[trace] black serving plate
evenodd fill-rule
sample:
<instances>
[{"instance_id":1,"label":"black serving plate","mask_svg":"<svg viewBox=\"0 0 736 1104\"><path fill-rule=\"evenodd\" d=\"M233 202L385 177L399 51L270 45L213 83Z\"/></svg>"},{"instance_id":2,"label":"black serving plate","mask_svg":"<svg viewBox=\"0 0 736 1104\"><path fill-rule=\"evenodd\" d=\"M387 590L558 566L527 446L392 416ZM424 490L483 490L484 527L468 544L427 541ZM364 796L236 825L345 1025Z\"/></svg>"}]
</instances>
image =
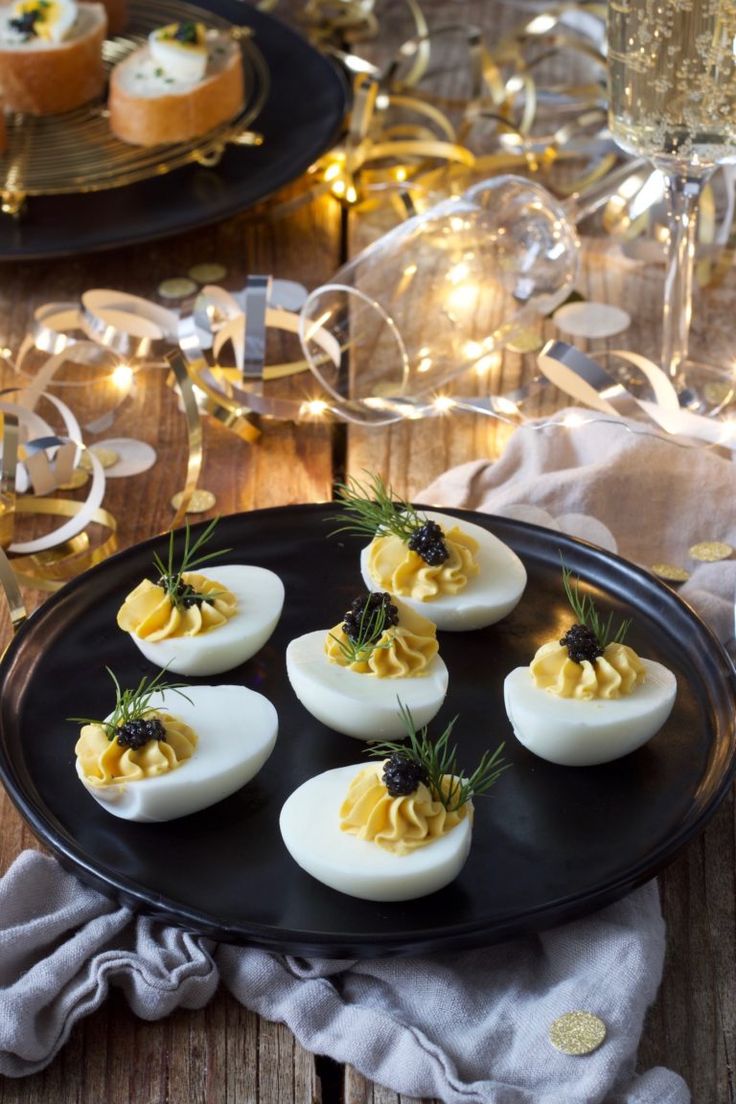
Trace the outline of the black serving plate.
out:
<instances>
[{"instance_id":1,"label":"black serving plate","mask_svg":"<svg viewBox=\"0 0 736 1104\"><path fill-rule=\"evenodd\" d=\"M21 219L0 216L0 260L25 260L83 254L157 239L222 220L264 198L297 177L338 139L346 107L346 84L334 64L288 27L240 0L197 0L198 4L235 24L251 26L255 43L268 65L270 88L264 107L251 126L265 137L259 148L229 146L217 167L188 166L139 183L98 192L30 197Z\"/></svg>"},{"instance_id":2,"label":"black serving plate","mask_svg":"<svg viewBox=\"0 0 736 1104\"><path fill-rule=\"evenodd\" d=\"M259 564L278 572L287 587L284 614L270 642L246 665L207 682L242 682L270 698L279 710L280 734L274 754L253 781L227 800L196 815L156 826L126 822L110 816L83 790L75 774L73 749L79 731L65 717L105 715L112 702L106 663L129 685L153 671L114 620L123 597L151 568L152 550L164 551L162 537L130 549L93 569L58 592L21 628L0 665L0 773L15 803L36 833L79 878L135 907L226 941L245 941L291 953L337 956L404 954L481 944L556 924L604 906L654 875L701 829L725 793L734 769L734 673L725 654L703 623L675 594L629 562L554 532L493 516L447 511L489 529L516 550L528 568L529 584L520 606L503 622L480 632L440 634L441 652L451 673L448 699L433 726L437 731L457 712L461 762L473 766L483 749L505 739L511 767L488 797L478 798L471 856L457 881L431 897L400 904L370 903L343 896L312 879L293 863L281 840L277 821L283 801L306 777L360 760L365 745L322 727L297 702L286 677L284 652L291 637L336 623L361 585L358 570L359 539L327 538L329 507L299 506L226 517L218 525L217 542L234 549L227 561ZM515 741L503 709L502 679L510 669L527 661L567 616L560 580L560 552L603 604L636 618L629 640L641 654L665 662L678 676L678 698L669 723L647 746L619 761L594 768L562 768L538 759Z\"/></svg>"}]
</instances>

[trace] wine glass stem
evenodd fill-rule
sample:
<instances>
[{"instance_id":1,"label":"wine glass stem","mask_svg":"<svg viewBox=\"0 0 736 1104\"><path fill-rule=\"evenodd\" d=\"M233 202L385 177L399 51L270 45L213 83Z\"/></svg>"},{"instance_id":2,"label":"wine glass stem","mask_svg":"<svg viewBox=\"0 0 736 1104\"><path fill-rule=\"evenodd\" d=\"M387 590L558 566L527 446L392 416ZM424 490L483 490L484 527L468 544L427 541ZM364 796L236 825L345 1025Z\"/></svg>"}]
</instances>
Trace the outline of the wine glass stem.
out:
<instances>
[{"instance_id":1,"label":"wine glass stem","mask_svg":"<svg viewBox=\"0 0 736 1104\"><path fill-rule=\"evenodd\" d=\"M664 171L669 234L664 287L664 303L661 366L674 382L682 386L684 367L687 356L692 307L692 292L698 204L706 176L691 176L684 172Z\"/></svg>"}]
</instances>

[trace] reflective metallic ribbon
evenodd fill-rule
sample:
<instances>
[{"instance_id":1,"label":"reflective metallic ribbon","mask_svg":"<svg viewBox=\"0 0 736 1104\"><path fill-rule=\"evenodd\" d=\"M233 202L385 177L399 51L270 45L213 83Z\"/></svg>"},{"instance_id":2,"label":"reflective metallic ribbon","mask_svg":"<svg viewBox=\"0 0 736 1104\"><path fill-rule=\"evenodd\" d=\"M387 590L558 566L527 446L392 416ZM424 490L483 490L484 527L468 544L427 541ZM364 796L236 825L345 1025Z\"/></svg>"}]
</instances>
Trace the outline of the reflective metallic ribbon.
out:
<instances>
[{"instance_id":1,"label":"reflective metallic ribbon","mask_svg":"<svg viewBox=\"0 0 736 1104\"><path fill-rule=\"evenodd\" d=\"M197 485L201 471L203 459L203 435L200 414L187 366L181 352L177 351L169 355L169 360L176 385L180 392L187 425L188 453L186 480L180 503L169 528L174 530L184 522L188 508Z\"/></svg>"},{"instance_id":2,"label":"reflective metallic ribbon","mask_svg":"<svg viewBox=\"0 0 736 1104\"><path fill-rule=\"evenodd\" d=\"M484 174L519 169L546 172L556 161L589 158L583 170L561 188L573 194L601 179L618 159L606 130L606 117L601 82L540 89L534 72L555 53L570 51L586 57L605 71L605 59L601 50L605 4L561 2L522 21L517 29L491 48L483 43L480 28L452 23L430 29L418 0L404 0L415 28L381 70L356 52L356 43L381 33L381 7L372 0L309 0L304 10L317 46L339 59L354 76L353 107L345 142L317 163L304 196L271 207L273 217L327 192L348 205L375 202L375 195L396 193L401 198L395 207L401 216L414 214L422 195L434 186L437 173L443 174L445 188L457 180L460 188L466 186L468 170ZM470 92L460 101L439 100L417 86L428 73L433 46L449 34L466 38ZM574 117L550 134L533 134L542 104L558 108L562 104L575 111ZM468 145L473 127L486 121L496 128L496 150L477 156ZM572 29L565 22L570 13L585 11L585 26ZM446 112L447 106L460 107L464 116L456 130ZM416 122L391 122L394 110L416 116Z\"/></svg>"}]
</instances>

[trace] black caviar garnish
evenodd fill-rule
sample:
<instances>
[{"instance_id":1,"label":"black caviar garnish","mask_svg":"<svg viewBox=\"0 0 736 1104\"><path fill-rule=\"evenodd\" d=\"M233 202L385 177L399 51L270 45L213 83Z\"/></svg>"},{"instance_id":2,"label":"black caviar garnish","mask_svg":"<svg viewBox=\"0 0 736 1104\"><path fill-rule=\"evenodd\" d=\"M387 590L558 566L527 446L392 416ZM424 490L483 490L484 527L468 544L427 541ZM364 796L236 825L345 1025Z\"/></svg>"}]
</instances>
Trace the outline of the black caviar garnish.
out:
<instances>
[{"instance_id":1,"label":"black caviar garnish","mask_svg":"<svg viewBox=\"0 0 736 1104\"><path fill-rule=\"evenodd\" d=\"M166 741L164 724L156 717L154 718L140 718L128 721L116 729L115 734L118 744L123 747L127 747L133 750L139 749L152 740Z\"/></svg>"},{"instance_id":2,"label":"black caviar garnish","mask_svg":"<svg viewBox=\"0 0 736 1104\"><path fill-rule=\"evenodd\" d=\"M374 592L357 597L352 603L349 610L345 613L342 628L344 633L353 643L370 644L378 640L385 630L399 623L398 608L391 602L391 595L386 592Z\"/></svg>"},{"instance_id":3,"label":"black caviar garnish","mask_svg":"<svg viewBox=\"0 0 736 1104\"><path fill-rule=\"evenodd\" d=\"M439 566L449 558L449 552L446 546L443 532L439 524L433 521L427 521L414 531L408 541L408 548L417 553L429 566Z\"/></svg>"},{"instance_id":4,"label":"black caviar garnish","mask_svg":"<svg viewBox=\"0 0 736 1104\"><path fill-rule=\"evenodd\" d=\"M187 44L198 44L198 37L196 24L193 21L179 23L176 30L172 36L174 40Z\"/></svg>"},{"instance_id":5,"label":"black caviar garnish","mask_svg":"<svg viewBox=\"0 0 736 1104\"><path fill-rule=\"evenodd\" d=\"M581 663L586 659L592 663L600 656L604 654L596 635L589 627L575 623L559 641L562 646L566 647L570 658L575 662Z\"/></svg>"},{"instance_id":6,"label":"black caviar garnish","mask_svg":"<svg viewBox=\"0 0 736 1104\"><path fill-rule=\"evenodd\" d=\"M37 32L35 28L36 23L42 16L41 10L31 10L25 12L20 16L9 20L9 26L23 36L25 41L29 40L32 37L37 36Z\"/></svg>"},{"instance_id":7,"label":"black caviar garnish","mask_svg":"<svg viewBox=\"0 0 736 1104\"><path fill-rule=\"evenodd\" d=\"M172 603L178 608L189 608L196 604L210 600L202 596L191 584L185 583L180 576L175 585L170 591L170 596ZM167 583L166 577L162 576L158 581L158 585L166 589Z\"/></svg>"},{"instance_id":8,"label":"black caviar garnish","mask_svg":"<svg viewBox=\"0 0 736 1104\"><path fill-rule=\"evenodd\" d=\"M421 764L400 753L395 753L385 762L382 775L383 781L390 796L395 797L406 796L415 792L420 783L428 784L429 776L425 767Z\"/></svg>"}]
</instances>

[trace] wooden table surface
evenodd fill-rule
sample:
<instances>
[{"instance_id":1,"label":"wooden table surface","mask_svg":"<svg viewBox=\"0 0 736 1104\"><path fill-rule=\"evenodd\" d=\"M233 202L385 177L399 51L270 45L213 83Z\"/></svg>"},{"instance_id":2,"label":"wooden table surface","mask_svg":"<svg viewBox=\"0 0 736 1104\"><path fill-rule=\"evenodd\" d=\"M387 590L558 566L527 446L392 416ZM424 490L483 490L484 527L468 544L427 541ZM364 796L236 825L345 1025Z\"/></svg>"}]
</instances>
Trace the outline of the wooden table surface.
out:
<instances>
[{"instance_id":1,"label":"wooden table surface","mask_svg":"<svg viewBox=\"0 0 736 1104\"><path fill-rule=\"evenodd\" d=\"M98 1104L182 1104L225 1104L335 1101L394 1104L398 1097L349 1070L304 1052L285 1027L258 1019L222 990L204 1010L180 1012L157 1024L138 1021L118 993L78 1026L56 1060L43 1072L23 1080L0 1080L0 1104ZM661 876L660 886L668 933L664 982L645 1026L638 1068L667 1065L684 1075L698 1104L733 1104L736 1055L736 920L734 802L731 794L705 831ZM2 265L0 291L0 331L2 343L16 350L38 303L73 299L89 287L111 287L151 297L162 279L185 274L192 264L217 260L228 267L227 287L240 288L247 273L270 273L314 286L330 277L344 260L382 231L381 215L353 214L344 219L335 201L325 197L284 214L267 205L211 228L147 246L59 262ZM495 456L507 437L491 421L467 416L374 431L264 420L260 442L250 446L215 423L205 425L206 459L201 484L217 494L217 514L331 498L334 483L367 467L386 476L400 495L411 497L447 467L470 459ZM109 482L104 504L119 518L121 546L166 529L171 519L170 496L183 485L186 456L183 421L158 372L148 372L111 431L148 440L158 449L159 461L147 475ZM623 304L634 316L626 345L650 354L659 317L661 276L621 260L619 247L595 241L588 246L580 290L592 296ZM519 13L483 0L428 0L423 5L432 25L448 21L481 24L489 41ZM0 869L3 873L22 849L39 846L4 794L0 794ZM502 381L513 381L529 366L510 352L504 360ZM710 303L710 316L729 317L731 299L721 291ZM283 0L277 14L297 23L302 4ZM370 47L375 58L386 57L391 33ZM444 78L449 95L458 73L450 67ZM3 644L11 634L4 611L0 611ZM390 26L387 2L384 26L400 41L401 30ZM273 355L294 356L294 346L286 345ZM276 200L288 199L293 191L287 188ZM40 598L29 592L29 606Z\"/></svg>"}]
</instances>

